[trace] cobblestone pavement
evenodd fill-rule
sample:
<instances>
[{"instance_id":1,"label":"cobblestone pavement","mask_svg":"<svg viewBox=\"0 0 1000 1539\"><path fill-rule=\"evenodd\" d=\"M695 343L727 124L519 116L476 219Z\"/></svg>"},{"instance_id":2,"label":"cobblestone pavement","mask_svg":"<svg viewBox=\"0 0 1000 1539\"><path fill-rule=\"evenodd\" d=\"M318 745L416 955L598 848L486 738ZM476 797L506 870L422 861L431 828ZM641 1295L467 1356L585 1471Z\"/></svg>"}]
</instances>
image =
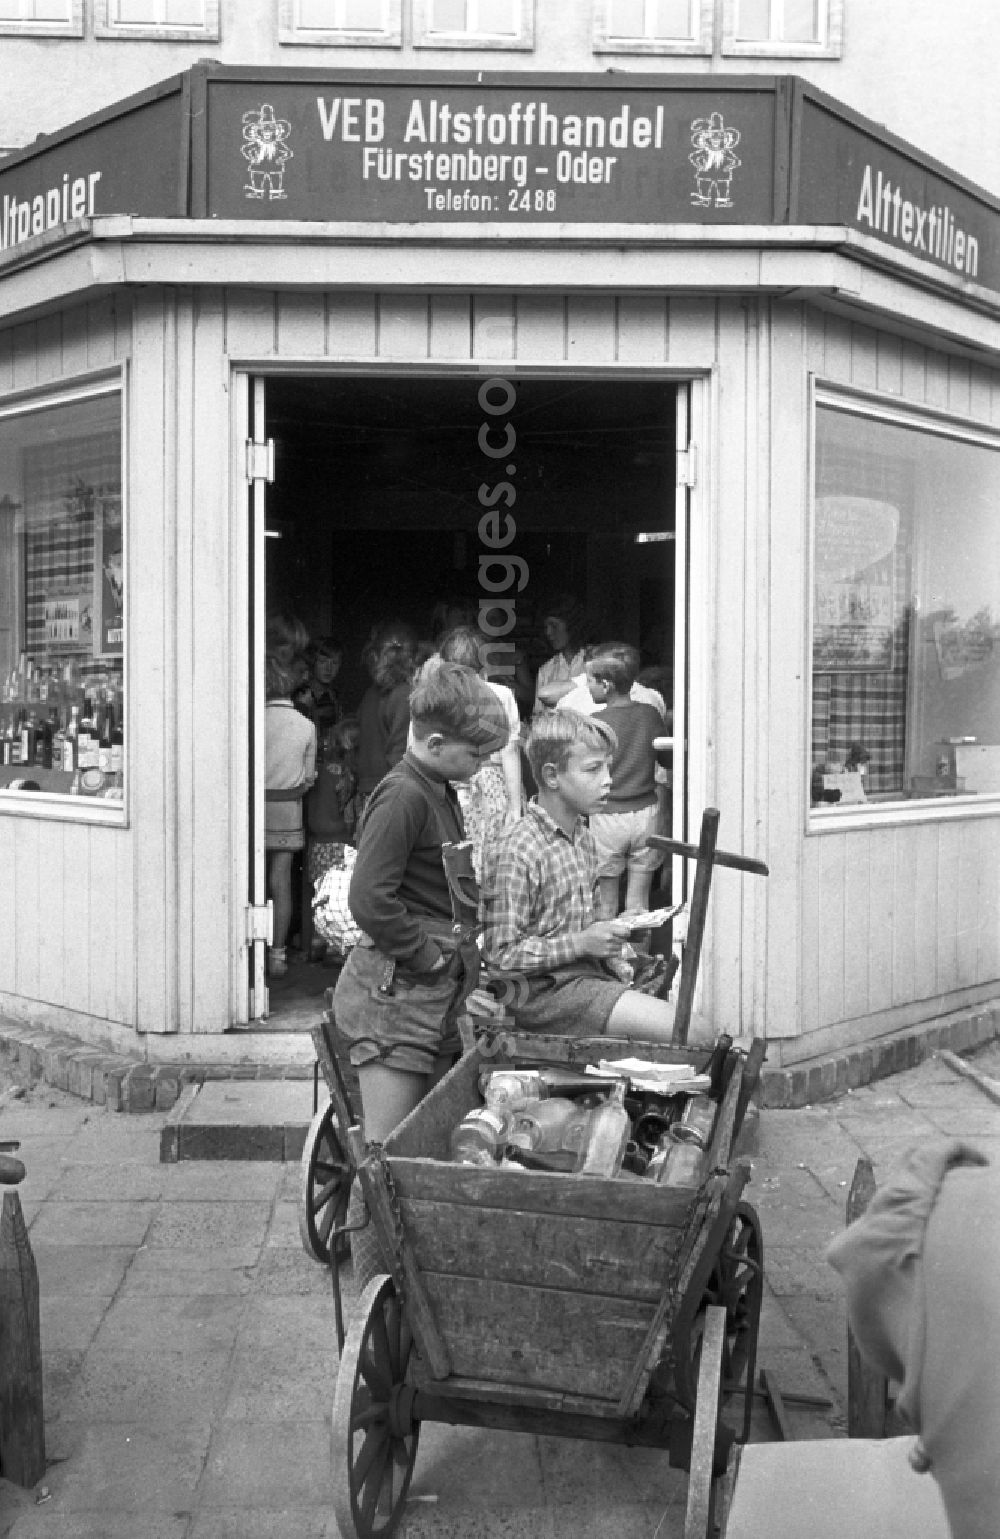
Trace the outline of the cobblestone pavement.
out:
<instances>
[{"instance_id":1,"label":"cobblestone pavement","mask_svg":"<svg viewBox=\"0 0 1000 1539\"><path fill-rule=\"evenodd\" d=\"M114 1114L39 1084L16 1097L9 1068L0 1084L0 1139L17 1139L29 1175L19 1190L40 1277L48 1469L41 1485L26 1492L0 1479L0 1534L35 1539L335 1539L328 1421L337 1363L328 1275L300 1247L298 1167L263 1161L159 1163L163 1114ZM871 1156L878 1179L909 1144L958 1134L1000 1155L1000 1108L934 1058L903 1074L818 1107L762 1113L748 1196L762 1216L767 1280L759 1358L782 1390L828 1400L827 1407L788 1406L795 1437L829 1436L844 1431L844 1311L836 1276L823 1260L825 1246L842 1225L848 1188L859 1154ZM658 1451L427 1425L424 1429L401 1539L679 1539L686 1481ZM979 1053L976 1066L1000 1076L1000 1049ZM753 1437L772 1436L764 1403L755 1411Z\"/></svg>"}]
</instances>

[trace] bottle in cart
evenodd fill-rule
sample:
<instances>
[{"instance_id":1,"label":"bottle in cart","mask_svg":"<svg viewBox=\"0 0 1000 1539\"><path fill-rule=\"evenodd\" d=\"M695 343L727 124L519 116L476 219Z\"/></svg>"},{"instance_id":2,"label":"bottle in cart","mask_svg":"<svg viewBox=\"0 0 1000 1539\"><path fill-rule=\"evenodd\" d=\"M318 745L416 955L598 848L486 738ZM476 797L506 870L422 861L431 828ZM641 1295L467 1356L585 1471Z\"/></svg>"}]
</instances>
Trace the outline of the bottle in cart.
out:
<instances>
[{"instance_id":1,"label":"bottle in cart","mask_svg":"<svg viewBox=\"0 0 1000 1539\"><path fill-rule=\"evenodd\" d=\"M521 1108L531 1101L545 1099L548 1095L548 1088L538 1070L496 1070L484 1072L479 1078L479 1088L487 1107L494 1110L511 1111Z\"/></svg>"},{"instance_id":2,"label":"bottle in cart","mask_svg":"<svg viewBox=\"0 0 1000 1539\"><path fill-rule=\"evenodd\" d=\"M506 1142L510 1119L506 1114L485 1107L470 1110L452 1133L450 1143L450 1157L453 1162L474 1166L492 1166L498 1163Z\"/></svg>"},{"instance_id":3,"label":"bottle in cart","mask_svg":"<svg viewBox=\"0 0 1000 1539\"><path fill-rule=\"evenodd\" d=\"M539 1153L561 1150L578 1151L583 1144L593 1113L567 1098L552 1097L529 1102L516 1110L512 1110L507 1141L517 1147Z\"/></svg>"},{"instance_id":4,"label":"bottle in cart","mask_svg":"<svg viewBox=\"0 0 1000 1539\"><path fill-rule=\"evenodd\" d=\"M613 1177L620 1173L631 1132L631 1122L624 1106L625 1081L614 1087L607 1100L590 1114L588 1135L582 1147L576 1169L579 1174Z\"/></svg>"}]
</instances>

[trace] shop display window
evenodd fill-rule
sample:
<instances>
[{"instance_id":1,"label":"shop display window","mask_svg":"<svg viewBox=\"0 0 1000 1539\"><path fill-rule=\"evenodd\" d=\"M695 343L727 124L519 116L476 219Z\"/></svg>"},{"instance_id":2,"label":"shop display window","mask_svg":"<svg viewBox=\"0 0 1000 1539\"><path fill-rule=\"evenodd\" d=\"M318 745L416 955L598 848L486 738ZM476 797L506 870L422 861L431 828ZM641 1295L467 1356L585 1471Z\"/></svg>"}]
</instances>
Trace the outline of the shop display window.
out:
<instances>
[{"instance_id":1,"label":"shop display window","mask_svg":"<svg viewBox=\"0 0 1000 1539\"><path fill-rule=\"evenodd\" d=\"M811 800L822 817L864 812L866 803L953 803L1000 796L1000 437L821 396L816 409L811 642Z\"/></svg>"},{"instance_id":2,"label":"shop display window","mask_svg":"<svg viewBox=\"0 0 1000 1539\"><path fill-rule=\"evenodd\" d=\"M722 51L726 55L760 55L778 57L840 57L842 52L843 24L843 0L725 0Z\"/></svg>"},{"instance_id":3,"label":"shop display window","mask_svg":"<svg viewBox=\"0 0 1000 1539\"><path fill-rule=\"evenodd\" d=\"M126 770L124 671L125 641L121 391L106 383L64 398L0 408L0 798L17 791L39 793L44 798L123 801Z\"/></svg>"},{"instance_id":4,"label":"shop display window","mask_svg":"<svg viewBox=\"0 0 1000 1539\"><path fill-rule=\"evenodd\" d=\"M712 48L714 5L707 0L599 0L595 13L595 51L633 53L710 53Z\"/></svg>"},{"instance_id":5,"label":"shop display window","mask_svg":"<svg viewBox=\"0 0 1000 1539\"><path fill-rule=\"evenodd\" d=\"M83 0L0 0L0 34L23 34L83 36Z\"/></svg>"},{"instance_id":6,"label":"shop display window","mask_svg":"<svg viewBox=\"0 0 1000 1539\"><path fill-rule=\"evenodd\" d=\"M534 0L413 0L413 43L417 47L530 49L533 45Z\"/></svg>"},{"instance_id":7,"label":"shop display window","mask_svg":"<svg viewBox=\"0 0 1000 1539\"><path fill-rule=\"evenodd\" d=\"M219 0L95 0L95 37L108 37L180 40L219 40Z\"/></svg>"},{"instance_id":8,"label":"shop display window","mask_svg":"<svg viewBox=\"0 0 1000 1539\"><path fill-rule=\"evenodd\" d=\"M281 0L279 11L279 41L285 44L391 46L401 46L401 0Z\"/></svg>"}]
</instances>

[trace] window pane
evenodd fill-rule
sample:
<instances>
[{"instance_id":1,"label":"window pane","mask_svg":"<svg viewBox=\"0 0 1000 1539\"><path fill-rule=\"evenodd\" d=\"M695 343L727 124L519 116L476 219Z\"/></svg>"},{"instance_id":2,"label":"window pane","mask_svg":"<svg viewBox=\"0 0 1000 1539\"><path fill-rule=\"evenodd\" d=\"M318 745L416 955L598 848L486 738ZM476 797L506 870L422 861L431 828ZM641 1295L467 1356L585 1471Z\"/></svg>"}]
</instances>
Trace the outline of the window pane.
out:
<instances>
[{"instance_id":1,"label":"window pane","mask_svg":"<svg viewBox=\"0 0 1000 1539\"><path fill-rule=\"evenodd\" d=\"M48 792L121 798L124 770L123 656L123 564L121 474L121 407L118 392L67 405L59 405L0 419L0 786L21 778Z\"/></svg>"},{"instance_id":2,"label":"window pane","mask_svg":"<svg viewBox=\"0 0 1000 1539\"><path fill-rule=\"evenodd\" d=\"M204 25L204 7L203 0L166 0L164 19L166 25L179 26L199 27Z\"/></svg>"},{"instance_id":3,"label":"window pane","mask_svg":"<svg viewBox=\"0 0 1000 1539\"><path fill-rule=\"evenodd\" d=\"M334 28L337 23L335 0L300 0L298 11L298 25L304 29L328 30Z\"/></svg>"},{"instance_id":4,"label":"window pane","mask_svg":"<svg viewBox=\"0 0 1000 1539\"><path fill-rule=\"evenodd\" d=\"M156 0L117 0L115 19L120 25L145 24L155 23L158 19Z\"/></svg>"},{"instance_id":5,"label":"window pane","mask_svg":"<svg viewBox=\"0 0 1000 1539\"><path fill-rule=\"evenodd\" d=\"M345 0L344 15L344 29L350 30L385 31L385 17L383 0Z\"/></svg>"},{"instance_id":6,"label":"window pane","mask_svg":"<svg viewBox=\"0 0 1000 1539\"><path fill-rule=\"evenodd\" d=\"M465 32L467 28L466 0L434 0L433 11L432 30L440 32Z\"/></svg>"},{"instance_id":7,"label":"window pane","mask_svg":"<svg viewBox=\"0 0 1000 1539\"><path fill-rule=\"evenodd\" d=\"M515 15L515 6L520 0L479 0L478 17L478 31L493 36L516 36L518 31L517 19Z\"/></svg>"},{"instance_id":8,"label":"window pane","mask_svg":"<svg viewBox=\"0 0 1000 1539\"><path fill-rule=\"evenodd\" d=\"M69 0L34 0L33 7L29 5L28 14L41 21L67 22L71 19Z\"/></svg>"},{"instance_id":9,"label":"window pane","mask_svg":"<svg viewBox=\"0 0 1000 1539\"><path fill-rule=\"evenodd\" d=\"M644 36L644 0L612 0L609 9L609 35L626 38L640 38Z\"/></svg>"},{"instance_id":10,"label":"window pane","mask_svg":"<svg viewBox=\"0 0 1000 1539\"><path fill-rule=\"evenodd\" d=\"M739 0L736 35L739 40L750 41L768 40L770 33L770 0Z\"/></svg>"},{"instance_id":11,"label":"window pane","mask_svg":"<svg viewBox=\"0 0 1000 1539\"><path fill-rule=\"evenodd\" d=\"M657 0L654 10L654 36L658 38L688 38L692 37L691 14L691 6L688 0Z\"/></svg>"},{"instance_id":12,"label":"window pane","mask_svg":"<svg viewBox=\"0 0 1000 1539\"><path fill-rule=\"evenodd\" d=\"M812 759L814 801L844 799L934 798L1000 786L1000 451L827 408L817 411L817 465L814 594ZM844 767L864 770L839 782Z\"/></svg>"},{"instance_id":13,"label":"window pane","mask_svg":"<svg viewBox=\"0 0 1000 1539\"><path fill-rule=\"evenodd\" d=\"M789 42L819 42L819 0L784 0L784 15L783 38Z\"/></svg>"}]
</instances>

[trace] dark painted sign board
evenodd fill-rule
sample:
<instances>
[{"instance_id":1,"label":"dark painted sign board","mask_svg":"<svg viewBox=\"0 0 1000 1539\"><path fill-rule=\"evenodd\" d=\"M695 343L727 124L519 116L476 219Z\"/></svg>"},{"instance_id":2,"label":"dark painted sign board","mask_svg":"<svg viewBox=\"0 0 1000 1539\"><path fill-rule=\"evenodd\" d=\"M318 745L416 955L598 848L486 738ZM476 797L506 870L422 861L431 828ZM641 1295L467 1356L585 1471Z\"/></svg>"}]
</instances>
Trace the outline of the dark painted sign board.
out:
<instances>
[{"instance_id":1,"label":"dark painted sign board","mask_svg":"<svg viewBox=\"0 0 1000 1539\"><path fill-rule=\"evenodd\" d=\"M1000 291L1000 201L796 77L663 75L547 76L530 73L484 77L455 73L338 72L201 65L0 162L0 263L12 260L31 238L83 218L120 213L171 218L435 225L490 225L507 230L535 225L665 226L841 225L960 279Z\"/></svg>"},{"instance_id":2,"label":"dark painted sign board","mask_svg":"<svg viewBox=\"0 0 1000 1539\"><path fill-rule=\"evenodd\" d=\"M511 86L208 80L207 211L220 217L432 223L770 223L774 218L775 94L773 83L735 90L689 82L686 89L554 83L527 75Z\"/></svg>"},{"instance_id":3,"label":"dark painted sign board","mask_svg":"<svg viewBox=\"0 0 1000 1539\"><path fill-rule=\"evenodd\" d=\"M949 173L947 169L810 88L798 91L792 123L792 195L788 221L797 224L842 224L948 272L994 289L1000 289L1000 204L989 195Z\"/></svg>"}]
</instances>

